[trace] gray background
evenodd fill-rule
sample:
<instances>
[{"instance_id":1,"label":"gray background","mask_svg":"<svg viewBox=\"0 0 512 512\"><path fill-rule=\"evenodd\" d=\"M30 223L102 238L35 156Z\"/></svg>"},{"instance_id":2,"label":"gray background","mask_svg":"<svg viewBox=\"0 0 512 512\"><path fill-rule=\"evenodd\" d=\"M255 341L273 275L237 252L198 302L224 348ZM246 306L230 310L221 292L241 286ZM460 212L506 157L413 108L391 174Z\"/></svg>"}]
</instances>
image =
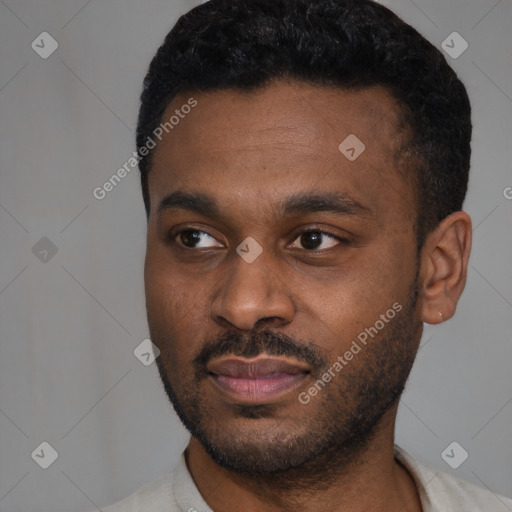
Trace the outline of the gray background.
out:
<instances>
[{"instance_id":1,"label":"gray background","mask_svg":"<svg viewBox=\"0 0 512 512\"><path fill-rule=\"evenodd\" d=\"M93 198L92 189L102 185L132 154L141 82L154 52L179 15L193 6L194 2L153 0L72 0L6 0L0 2L0 66L1 176L0 201L1 255L0 264L0 511L47 512L96 510L124 496L173 467L188 438L174 414L161 387L155 364L144 366L132 352L148 336L143 289L143 262L145 247L145 217L136 168L102 201ZM396 442L427 464L487 487L498 493L512 496L512 346L510 336L512 324L512 201L505 197L512 186L512 89L511 0L390 0L385 3L439 47L451 32L458 31L470 45L458 59L447 57L468 88L473 107L474 126L472 172L466 208L474 220L474 243L467 286L455 318L439 326L427 326L420 351L399 411ZM442 451L455 440L470 454L467 460L454 471L441 458ZM51 34L60 46L48 59L41 58L30 46L43 30ZM40 468L30 454L45 440L58 452L58 459L47 469ZM42 255L47 240L32 248L45 236L57 247L56 255ZM496 499L496 511L507 509Z\"/></svg>"}]
</instances>

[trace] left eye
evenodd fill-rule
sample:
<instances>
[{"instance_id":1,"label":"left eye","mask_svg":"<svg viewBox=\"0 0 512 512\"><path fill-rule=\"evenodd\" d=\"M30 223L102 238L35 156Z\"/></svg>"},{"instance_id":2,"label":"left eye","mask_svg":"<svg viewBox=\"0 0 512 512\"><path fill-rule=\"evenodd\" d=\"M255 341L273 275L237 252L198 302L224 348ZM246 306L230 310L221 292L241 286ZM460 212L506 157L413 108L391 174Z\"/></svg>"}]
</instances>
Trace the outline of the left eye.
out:
<instances>
[{"instance_id":1,"label":"left eye","mask_svg":"<svg viewBox=\"0 0 512 512\"><path fill-rule=\"evenodd\" d=\"M296 242L299 241L303 248L307 250L312 250L327 249L332 247L336 245L341 241L339 238L322 231L314 230L304 231L296 238L292 247L297 247Z\"/></svg>"}]
</instances>

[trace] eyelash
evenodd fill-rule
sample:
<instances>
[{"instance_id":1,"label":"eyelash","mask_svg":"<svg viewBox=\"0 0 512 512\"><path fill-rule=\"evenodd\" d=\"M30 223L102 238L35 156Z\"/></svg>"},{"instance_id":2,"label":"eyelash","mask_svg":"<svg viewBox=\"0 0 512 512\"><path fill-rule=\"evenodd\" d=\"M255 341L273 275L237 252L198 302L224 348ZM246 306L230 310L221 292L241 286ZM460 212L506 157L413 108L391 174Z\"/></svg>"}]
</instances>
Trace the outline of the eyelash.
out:
<instances>
[{"instance_id":1,"label":"eyelash","mask_svg":"<svg viewBox=\"0 0 512 512\"><path fill-rule=\"evenodd\" d=\"M176 244L181 248L187 250L193 250L197 251L201 249L205 251L216 248L209 247L205 248L188 247L176 241L176 240L182 233L193 232L205 234L217 241L216 237L201 229L193 228L189 227L176 232L170 233L168 238L170 242ZM330 232L320 229L311 228L298 232L291 242L295 242L300 236L310 233L317 233L328 237L335 240L339 243L335 247L338 245L348 245L351 243L348 239L335 235ZM309 253L322 252L330 251L334 247L330 247L326 249L300 249Z\"/></svg>"}]
</instances>

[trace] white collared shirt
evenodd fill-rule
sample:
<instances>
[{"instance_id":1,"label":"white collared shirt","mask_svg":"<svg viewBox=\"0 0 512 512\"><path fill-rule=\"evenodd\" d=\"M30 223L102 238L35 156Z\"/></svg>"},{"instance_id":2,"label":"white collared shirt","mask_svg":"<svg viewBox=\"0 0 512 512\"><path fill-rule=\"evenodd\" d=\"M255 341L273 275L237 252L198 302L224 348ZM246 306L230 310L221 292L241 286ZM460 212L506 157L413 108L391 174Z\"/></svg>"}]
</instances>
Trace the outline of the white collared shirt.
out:
<instances>
[{"instance_id":1,"label":"white collared shirt","mask_svg":"<svg viewBox=\"0 0 512 512\"><path fill-rule=\"evenodd\" d=\"M444 472L432 470L420 463L396 444L394 450L396 459L406 467L416 483L422 506L424 512L512 512L512 500L473 484L462 480ZM198 490L186 465L185 457L183 452L173 472L165 474L140 488L132 494L115 504L103 509L103 512L212 512Z\"/></svg>"}]
</instances>

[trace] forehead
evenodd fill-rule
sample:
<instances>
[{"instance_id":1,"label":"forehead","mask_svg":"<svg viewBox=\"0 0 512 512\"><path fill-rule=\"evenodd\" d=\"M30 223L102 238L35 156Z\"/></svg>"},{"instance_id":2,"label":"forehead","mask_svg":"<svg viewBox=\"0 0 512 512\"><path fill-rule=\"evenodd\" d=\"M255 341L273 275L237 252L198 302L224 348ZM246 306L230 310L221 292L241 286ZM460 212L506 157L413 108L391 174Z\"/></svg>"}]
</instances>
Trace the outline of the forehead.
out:
<instances>
[{"instance_id":1,"label":"forehead","mask_svg":"<svg viewBox=\"0 0 512 512\"><path fill-rule=\"evenodd\" d=\"M270 199L291 191L298 192L309 189L347 193L358 200L373 202L377 210L387 207L384 203L401 202L405 211L413 209L412 190L406 174L399 172L397 154L407 134L400 127L400 110L395 100L385 88L377 86L356 91L349 91L293 82L275 82L270 85L250 93L231 90L180 95L174 98L163 116L163 121L167 120L193 96L197 104L162 140L154 151L152 169L149 176L149 185L152 207L166 194L178 189L212 193L225 203L237 196L243 205L245 192ZM382 200L383 191L387 191L387 201Z\"/></svg>"}]
</instances>

